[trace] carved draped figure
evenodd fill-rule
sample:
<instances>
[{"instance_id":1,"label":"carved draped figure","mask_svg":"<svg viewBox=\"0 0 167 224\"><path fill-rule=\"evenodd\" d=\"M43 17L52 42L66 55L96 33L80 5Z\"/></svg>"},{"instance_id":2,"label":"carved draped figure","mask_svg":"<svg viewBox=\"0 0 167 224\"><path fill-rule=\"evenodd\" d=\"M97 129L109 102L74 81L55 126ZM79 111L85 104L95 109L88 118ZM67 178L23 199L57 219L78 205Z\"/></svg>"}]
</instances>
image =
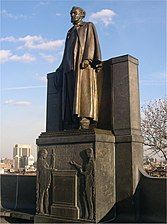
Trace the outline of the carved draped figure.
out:
<instances>
[{"instance_id":1,"label":"carved draped figure","mask_svg":"<svg viewBox=\"0 0 167 224\"><path fill-rule=\"evenodd\" d=\"M77 117L84 117L91 118L95 121L99 120L98 119L98 101L97 80L97 76L94 65L95 61L101 60L101 55L100 48L96 31L94 24L90 22L81 22L78 26L74 26L68 31L65 44L65 48L62 62L60 66L55 73L57 73L56 78L61 75L62 79L62 119L68 121L73 120L72 116L77 114ZM81 63L85 60L89 60L90 64L87 68L81 70Z\"/></svg>"}]
</instances>

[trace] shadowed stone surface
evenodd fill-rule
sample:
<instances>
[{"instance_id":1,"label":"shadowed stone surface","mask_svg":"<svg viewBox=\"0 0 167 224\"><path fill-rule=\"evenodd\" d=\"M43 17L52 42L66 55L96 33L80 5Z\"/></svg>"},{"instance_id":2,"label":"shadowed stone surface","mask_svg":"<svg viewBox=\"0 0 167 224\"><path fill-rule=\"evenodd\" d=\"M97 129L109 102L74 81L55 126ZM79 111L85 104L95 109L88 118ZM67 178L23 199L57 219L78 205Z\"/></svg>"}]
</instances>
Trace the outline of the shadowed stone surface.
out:
<instances>
[{"instance_id":1,"label":"shadowed stone surface","mask_svg":"<svg viewBox=\"0 0 167 224\"><path fill-rule=\"evenodd\" d=\"M14 175L2 174L4 175L0 175L1 181L1 205L3 209L6 209L30 213L31 214L35 214L36 194L36 176L27 175Z\"/></svg>"},{"instance_id":2,"label":"shadowed stone surface","mask_svg":"<svg viewBox=\"0 0 167 224\"><path fill-rule=\"evenodd\" d=\"M48 85L47 92L47 116L46 121L47 119L46 126L46 130L49 131L57 131L62 130L62 123L61 116L62 112L61 97L61 89L59 88L60 89L55 88L55 83L54 79L55 75L55 72L51 73L50 73L47 75L48 81L47 87Z\"/></svg>"},{"instance_id":3,"label":"shadowed stone surface","mask_svg":"<svg viewBox=\"0 0 167 224\"><path fill-rule=\"evenodd\" d=\"M112 64L113 84L112 82L113 88L113 131L116 138L116 159L115 157L116 165L116 183L117 187L116 192L117 201L121 201L130 196L134 193L139 180L139 170L142 166L142 147L143 139L141 135L140 120L140 111L139 94L138 71L138 60L130 55L123 56L111 59Z\"/></svg>"},{"instance_id":4,"label":"shadowed stone surface","mask_svg":"<svg viewBox=\"0 0 167 224\"><path fill-rule=\"evenodd\" d=\"M166 223L166 178L158 178L147 176L143 170L140 174L141 178L134 195L131 199L135 205L136 209L135 223ZM35 200L34 196L36 192L35 191L35 183L36 177L34 176L28 179L28 183L26 180L26 184L30 188L24 188L24 193L27 194L26 190L31 191L27 199L28 207L27 213L25 213L25 198L18 198L21 200L20 205L19 212L13 210L13 207L11 207L11 211L8 206L15 203L16 188L14 186L14 182L11 177L11 175L1 175L1 202L4 207L2 208L0 216L3 217L2 220L7 220L8 223L15 223L13 222L22 223L28 223L33 222L33 216L30 212L30 208L34 208L34 214L35 212ZM127 199L117 203L109 212L101 222L102 223L106 222L109 223L129 223L131 219L131 216L125 216L125 214L122 214L121 209L117 210L117 214L115 208L116 206L120 208L126 206L128 201ZM38 219L40 223L47 223L45 222L54 223L60 222L64 223L66 222L70 223L75 221L69 219L68 221L64 219L55 219L49 215L41 216L39 215ZM88 220L77 220L74 222L79 223L89 222ZM20 180L20 184L22 187L22 183L27 176L23 176ZM16 178L17 176L13 174L13 178ZM17 218L17 220L14 219Z\"/></svg>"}]
</instances>

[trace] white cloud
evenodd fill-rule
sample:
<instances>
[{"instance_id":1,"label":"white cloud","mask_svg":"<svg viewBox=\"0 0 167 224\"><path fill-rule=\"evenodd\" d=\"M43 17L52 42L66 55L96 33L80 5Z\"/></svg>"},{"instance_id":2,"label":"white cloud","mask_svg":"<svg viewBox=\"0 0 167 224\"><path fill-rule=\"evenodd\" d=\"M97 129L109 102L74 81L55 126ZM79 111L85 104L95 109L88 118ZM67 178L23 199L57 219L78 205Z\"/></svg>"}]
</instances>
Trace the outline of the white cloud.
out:
<instances>
[{"instance_id":1,"label":"white cloud","mask_svg":"<svg viewBox=\"0 0 167 224\"><path fill-rule=\"evenodd\" d=\"M31 49L31 50L35 49L40 50L53 50L61 48L64 44L64 40L48 40L39 35L33 35L35 36L28 35L23 37L18 38L12 37L14 36L5 37L0 39L1 42L23 42L23 46L18 47L20 48Z\"/></svg>"},{"instance_id":2,"label":"white cloud","mask_svg":"<svg viewBox=\"0 0 167 224\"><path fill-rule=\"evenodd\" d=\"M53 63L54 62L56 58L52 55L49 55L43 54L42 53L40 54L42 58L46 61L50 63Z\"/></svg>"},{"instance_id":3,"label":"white cloud","mask_svg":"<svg viewBox=\"0 0 167 224\"><path fill-rule=\"evenodd\" d=\"M18 55L11 53L11 51L9 50L0 50L0 63L4 63L9 61L22 62L31 62L36 60L35 57L29 54Z\"/></svg>"},{"instance_id":4,"label":"white cloud","mask_svg":"<svg viewBox=\"0 0 167 224\"><path fill-rule=\"evenodd\" d=\"M16 42L16 38L12 37L14 36L10 36L8 37L0 38L0 41L3 42Z\"/></svg>"},{"instance_id":5,"label":"white cloud","mask_svg":"<svg viewBox=\"0 0 167 224\"><path fill-rule=\"evenodd\" d=\"M101 22L106 26L107 26L113 23L113 18L116 14L113 10L109 9L103 9L100 11L92 14L89 19L92 21L96 23Z\"/></svg>"},{"instance_id":6,"label":"white cloud","mask_svg":"<svg viewBox=\"0 0 167 224\"><path fill-rule=\"evenodd\" d=\"M8 36L0 38L0 42L9 42L14 43L15 47L15 49L19 50L25 50L23 51L29 50L33 51L36 50L38 51L40 56L46 61L50 63L53 63L56 59L56 57L50 54L43 54L39 52L46 51L55 51L56 54L60 54L59 53L64 45L64 40L48 40L39 35L26 35L28 36L19 37L17 38L13 36ZM31 54L25 52L24 55L22 52L22 55L15 54L10 50L0 50L0 58L1 64L9 61L22 62L31 62L36 60L36 57L35 57Z\"/></svg>"},{"instance_id":7,"label":"white cloud","mask_svg":"<svg viewBox=\"0 0 167 224\"><path fill-rule=\"evenodd\" d=\"M51 40L49 41L45 39L40 36L31 36L29 35L22 38L19 38L19 40L24 42L24 47L28 49L32 49L47 50L54 50L63 46L64 44L64 40Z\"/></svg>"},{"instance_id":8,"label":"white cloud","mask_svg":"<svg viewBox=\"0 0 167 224\"><path fill-rule=\"evenodd\" d=\"M11 50L0 50L0 62L3 63L9 60L10 56L12 55L10 51Z\"/></svg>"},{"instance_id":9,"label":"white cloud","mask_svg":"<svg viewBox=\"0 0 167 224\"><path fill-rule=\"evenodd\" d=\"M37 35L32 36L30 35L26 35L28 36L18 38L18 41L29 42L38 42L38 41L40 42L44 39L40 36L35 36Z\"/></svg>"},{"instance_id":10,"label":"white cloud","mask_svg":"<svg viewBox=\"0 0 167 224\"><path fill-rule=\"evenodd\" d=\"M167 77L167 72L165 71L161 71L163 72L156 72L152 74L148 74L143 77L147 77L147 79L141 79L140 82L142 85L156 86L159 85L165 86L166 85Z\"/></svg>"},{"instance_id":11,"label":"white cloud","mask_svg":"<svg viewBox=\"0 0 167 224\"><path fill-rule=\"evenodd\" d=\"M2 89L3 91L10 90L8 91L13 90L24 90L31 89L42 88L46 88L46 84L45 86L43 85L41 86L28 86L14 87L10 87Z\"/></svg>"},{"instance_id":12,"label":"white cloud","mask_svg":"<svg viewBox=\"0 0 167 224\"><path fill-rule=\"evenodd\" d=\"M47 83L47 76L41 76L40 79L42 82Z\"/></svg>"},{"instance_id":13,"label":"white cloud","mask_svg":"<svg viewBox=\"0 0 167 224\"><path fill-rule=\"evenodd\" d=\"M30 106L31 104L31 102L27 101L15 101L11 99L7 100L3 103L7 105L20 106Z\"/></svg>"},{"instance_id":14,"label":"white cloud","mask_svg":"<svg viewBox=\"0 0 167 224\"><path fill-rule=\"evenodd\" d=\"M39 5L44 5L44 6L49 4L51 2L48 0L44 0L46 1L41 1L40 0Z\"/></svg>"},{"instance_id":15,"label":"white cloud","mask_svg":"<svg viewBox=\"0 0 167 224\"><path fill-rule=\"evenodd\" d=\"M47 83L47 75L46 74L44 75L45 74L40 74L36 73L34 77L34 78L43 83L46 85Z\"/></svg>"},{"instance_id":16,"label":"white cloud","mask_svg":"<svg viewBox=\"0 0 167 224\"><path fill-rule=\"evenodd\" d=\"M140 80L140 83L143 85L147 85L152 86L157 85L155 86L160 85L165 85L165 82L163 81L158 81L154 80L156 81L152 80Z\"/></svg>"},{"instance_id":17,"label":"white cloud","mask_svg":"<svg viewBox=\"0 0 167 224\"><path fill-rule=\"evenodd\" d=\"M36 73L34 78L41 82L45 83L46 86L47 83L47 75L46 74L44 75Z\"/></svg>"},{"instance_id":18,"label":"white cloud","mask_svg":"<svg viewBox=\"0 0 167 224\"><path fill-rule=\"evenodd\" d=\"M6 10L2 10L1 13L1 15L11 19L16 19L14 20L23 19L27 19L28 17L27 16L22 14L16 15L15 15L11 13Z\"/></svg>"},{"instance_id":19,"label":"white cloud","mask_svg":"<svg viewBox=\"0 0 167 224\"><path fill-rule=\"evenodd\" d=\"M12 55L10 58L11 61L15 61L26 62L30 62L35 61L35 57L29 54L24 54L20 56L16 55Z\"/></svg>"}]
</instances>

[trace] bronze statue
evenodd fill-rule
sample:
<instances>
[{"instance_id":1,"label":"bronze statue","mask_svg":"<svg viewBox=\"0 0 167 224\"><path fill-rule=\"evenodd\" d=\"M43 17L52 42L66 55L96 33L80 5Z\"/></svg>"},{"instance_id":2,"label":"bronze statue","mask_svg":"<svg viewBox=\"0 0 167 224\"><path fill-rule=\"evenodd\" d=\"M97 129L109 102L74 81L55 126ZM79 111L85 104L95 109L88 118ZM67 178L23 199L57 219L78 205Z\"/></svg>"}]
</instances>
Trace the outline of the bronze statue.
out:
<instances>
[{"instance_id":1,"label":"bronze statue","mask_svg":"<svg viewBox=\"0 0 167 224\"><path fill-rule=\"evenodd\" d=\"M51 182L51 172L52 168L50 168L46 160L48 153L46 149L42 149L38 152L37 165L37 213L43 214L47 214L49 213L48 209L49 203L49 189Z\"/></svg>"},{"instance_id":2,"label":"bronze statue","mask_svg":"<svg viewBox=\"0 0 167 224\"><path fill-rule=\"evenodd\" d=\"M80 128L87 129L89 128L90 122L98 122L98 102L97 79L97 72L101 65L101 55L99 43L95 27L93 23L89 22L84 22L83 19L86 13L82 8L78 7L73 7L70 13L71 17L71 22L73 23L73 27L68 31L65 44L65 48L63 57L62 62L60 66L56 71L55 80L55 86L62 85L62 118L64 125L64 129L78 128L80 123Z\"/></svg>"},{"instance_id":3,"label":"bronze statue","mask_svg":"<svg viewBox=\"0 0 167 224\"><path fill-rule=\"evenodd\" d=\"M94 208L93 202L94 194L93 196L94 188L94 162L93 149L91 148L87 148L87 149L83 151L82 150L80 154L83 161L83 162L82 166L78 165L75 161L70 161L70 165L74 166L77 171L78 171L78 175L80 180L79 189L80 203L82 215L82 218L87 218L92 220L94 215L93 213L94 211L93 206ZM87 216L86 214L87 212Z\"/></svg>"}]
</instances>

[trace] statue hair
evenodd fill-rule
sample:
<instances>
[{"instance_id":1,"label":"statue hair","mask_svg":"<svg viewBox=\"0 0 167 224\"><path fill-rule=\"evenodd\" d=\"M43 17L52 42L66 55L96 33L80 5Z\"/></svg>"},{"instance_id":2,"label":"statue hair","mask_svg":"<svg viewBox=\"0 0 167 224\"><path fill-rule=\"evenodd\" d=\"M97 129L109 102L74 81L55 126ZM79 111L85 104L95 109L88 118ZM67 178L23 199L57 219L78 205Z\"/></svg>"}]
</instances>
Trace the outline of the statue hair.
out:
<instances>
[{"instance_id":1,"label":"statue hair","mask_svg":"<svg viewBox=\"0 0 167 224\"><path fill-rule=\"evenodd\" d=\"M38 151L38 158L40 158L43 154L47 153L47 150L46 149L42 149Z\"/></svg>"},{"instance_id":2,"label":"statue hair","mask_svg":"<svg viewBox=\"0 0 167 224\"><path fill-rule=\"evenodd\" d=\"M76 6L73 6L71 10L71 11L76 9L80 10L81 14L82 13L84 19L86 15L86 14L85 10L80 7Z\"/></svg>"},{"instance_id":3,"label":"statue hair","mask_svg":"<svg viewBox=\"0 0 167 224\"><path fill-rule=\"evenodd\" d=\"M91 158L94 159L94 153L92 148L88 148L85 150L87 154L88 153L89 153Z\"/></svg>"}]
</instances>

